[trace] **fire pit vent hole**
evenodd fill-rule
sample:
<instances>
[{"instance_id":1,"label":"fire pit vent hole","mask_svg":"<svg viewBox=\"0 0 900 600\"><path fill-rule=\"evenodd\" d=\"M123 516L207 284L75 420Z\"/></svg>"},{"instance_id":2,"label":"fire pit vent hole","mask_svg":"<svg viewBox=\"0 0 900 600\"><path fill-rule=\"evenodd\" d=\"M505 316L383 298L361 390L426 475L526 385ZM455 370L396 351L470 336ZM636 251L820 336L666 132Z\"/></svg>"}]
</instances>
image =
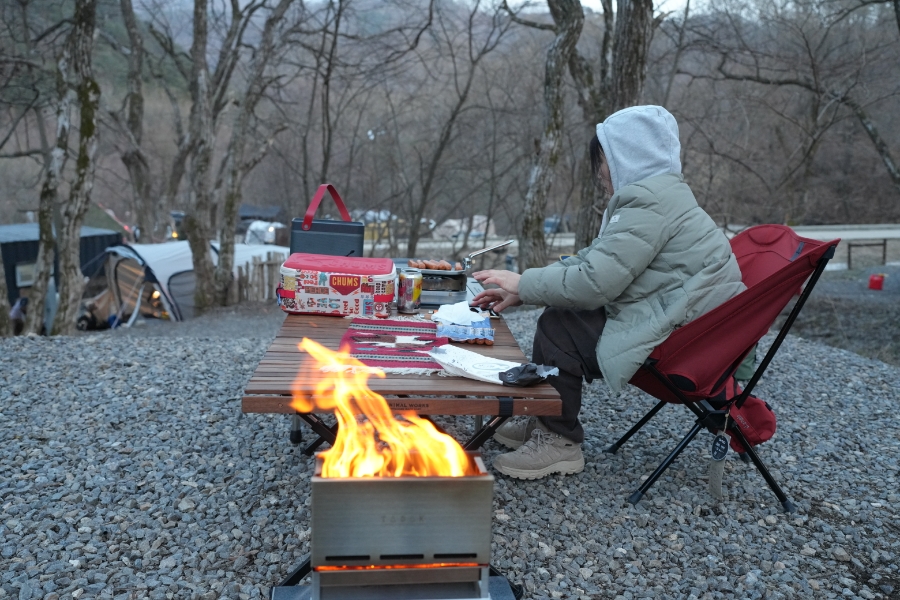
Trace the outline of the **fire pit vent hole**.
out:
<instances>
[{"instance_id":1,"label":"fire pit vent hole","mask_svg":"<svg viewBox=\"0 0 900 600\"><path fill-rule=\"evenodd\" d=\"M330 555L325 557L325 561L336 561L340 562L349 561L361 561L370 559L370 555L342 555L332 556Z\"/></svg>"},{"instance_id":2,"label":"fire pit vent hole","mask_svg":"<svg viewBox=\"0 0 900 600\"><path fill-rule=\"evenodd\" d=\"M383 554L379 556L381 560L409 560L424 559L424 554Z\"/></svg>"},{"instance_id":3,"label":"fire pit vent hole","mask_svg":"<svg viewBox=\"0 0 900 600\"><path fill-rule=\"evenodd\" d=\"M477 558L477 553L435 553L434 556L435 559L458 559Z\"/></svg>"}]
</instances>

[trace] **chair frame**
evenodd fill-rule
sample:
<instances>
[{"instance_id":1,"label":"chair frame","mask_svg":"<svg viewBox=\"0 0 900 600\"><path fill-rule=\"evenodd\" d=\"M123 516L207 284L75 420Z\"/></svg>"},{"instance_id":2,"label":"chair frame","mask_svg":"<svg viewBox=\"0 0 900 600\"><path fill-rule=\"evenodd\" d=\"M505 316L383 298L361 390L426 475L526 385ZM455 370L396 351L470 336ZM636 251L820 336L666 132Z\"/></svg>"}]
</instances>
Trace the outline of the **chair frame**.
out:
<instances>
[{"instance_id":1,"label":"chair frame","mask_svg":"<svg viewBox=\"0 0 900 600\"><path fill-rule=\"evenodd\" d=\"M696 418L690 430L657 468L627 500L632 504L637 504L651 487L704 427L712 433L725 429L726 417L732 404L739 408L749 396L778 351L829 261L835 254L836 243L823 254L794 306L771 346L740 395L730 400L723 406L714 407L712 398L690 399L661 372L655 366L656 360L648 358L642 367L650 373L687 408L692 411ZM791 513L796 511L794 504L790 501L757 453L736 425L730 424L726 430L739 441L747 452L739 454L743 462L752 462L776 496L784 512ZM661 399L654 407L617 441L608 447L605 452L614 454L667 404L671 403ZM739 364L739 360L723 378L732 377ZM748 354L752 346L747 348Z\"/></svg>"}]
</instances>

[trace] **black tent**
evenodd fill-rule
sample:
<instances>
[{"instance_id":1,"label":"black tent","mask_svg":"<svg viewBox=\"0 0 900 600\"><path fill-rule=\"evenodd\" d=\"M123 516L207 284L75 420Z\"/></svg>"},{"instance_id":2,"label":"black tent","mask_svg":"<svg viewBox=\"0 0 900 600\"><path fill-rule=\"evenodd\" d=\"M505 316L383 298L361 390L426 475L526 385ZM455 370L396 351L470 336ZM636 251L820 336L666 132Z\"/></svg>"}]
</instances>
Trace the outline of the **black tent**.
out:
<instances>
[{"instance_id":1,"label":"black tent","mask_svg":"<svg viewBox=\"0 0 900 600\"><path fill-rule=\"evenodd\" d=\"M24 224L0 225L0 249L2 253L10 304L14 303L20 295L20 290L29 288L32 284L39 243L39 228L37 222ZM92 277L103 270L105 263L103 259L107 247L122 243L122 233L106 229L84 226L81 230L80 252L81 256L81 268L86 277ZM54 273L59 271L55 268Z\"/></svg>"},{"instance_id":2,"label":"black tent","mask_svg":"<svg viewBox=\"0 0 900 600\"><path fill-rule=\"evenodd\" d=\"M287 214L283 208L278 206L254 206L246 204L241 204L239 208L239 220L246 221L258 220L270 222L278 222L287 223Z\"/></svg>"}]
</instances>

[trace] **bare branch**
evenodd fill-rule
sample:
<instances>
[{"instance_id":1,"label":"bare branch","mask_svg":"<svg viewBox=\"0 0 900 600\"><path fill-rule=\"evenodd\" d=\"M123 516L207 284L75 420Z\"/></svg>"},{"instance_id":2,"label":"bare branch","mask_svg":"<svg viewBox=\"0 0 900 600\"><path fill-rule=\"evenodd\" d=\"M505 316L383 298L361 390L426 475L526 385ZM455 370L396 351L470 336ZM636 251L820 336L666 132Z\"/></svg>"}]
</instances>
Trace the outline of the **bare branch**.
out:
<instances>
[{"instance_id":1,"label":"bare branch","mask_svg":"<svg viewBox=\"0 0 900 600\"><path fill-rule=\"evenodd\" d=\"M0 159L11 159L34 156L43 155L43 149L32 149L30 150L21 151L17 152L5 153L0 154Z\"/></svg>"},{"instance_id":2,"label":"bare branch","mask_svg":"<svg viewBox=\"0 0 900 600\"><path fill-rule=\"evenodd\" d=\"M541 23L524 19L518 16L508 5L507 0L503 0L501 7L509 16L512 21L520 25L540 30L550 31L556 33L558 30L557 26L553 24Z\"/></svg>"}]
</instances>

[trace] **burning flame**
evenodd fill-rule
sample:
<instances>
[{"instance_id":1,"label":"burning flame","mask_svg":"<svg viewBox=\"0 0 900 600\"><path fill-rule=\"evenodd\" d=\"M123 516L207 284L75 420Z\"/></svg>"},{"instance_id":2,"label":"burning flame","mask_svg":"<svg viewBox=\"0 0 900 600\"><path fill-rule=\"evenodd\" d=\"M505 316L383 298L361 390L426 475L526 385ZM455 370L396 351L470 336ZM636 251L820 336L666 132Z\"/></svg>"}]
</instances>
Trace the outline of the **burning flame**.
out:
<instances>
[{"instance_id":1,"label":"burning flame","mask_svg":"<svg viewBox=\"0 0 900 600\"><path fill-rule=\"evenodd\" d=\"M321 454L323 461L321 475L327 478L371 477L432 476L458 477L476 474L469 458L459 444L451 437L438 431L431 422L410 412L401 413L402 419L395 419L384 397L369 389L367 381L371 374L362 362L354 358L344 349L334 352L305 337L297 347L315 359L318 381L313 397L305 397L295 382L291 407L300 412L308 413L317 410L334 411L339 424L334 446ZM375 375L383 378L385 373L378 371ZM321 373L323 367L331 369ZM344 367L363 367L358 369Z\"/></svg>"}]
</instances>

